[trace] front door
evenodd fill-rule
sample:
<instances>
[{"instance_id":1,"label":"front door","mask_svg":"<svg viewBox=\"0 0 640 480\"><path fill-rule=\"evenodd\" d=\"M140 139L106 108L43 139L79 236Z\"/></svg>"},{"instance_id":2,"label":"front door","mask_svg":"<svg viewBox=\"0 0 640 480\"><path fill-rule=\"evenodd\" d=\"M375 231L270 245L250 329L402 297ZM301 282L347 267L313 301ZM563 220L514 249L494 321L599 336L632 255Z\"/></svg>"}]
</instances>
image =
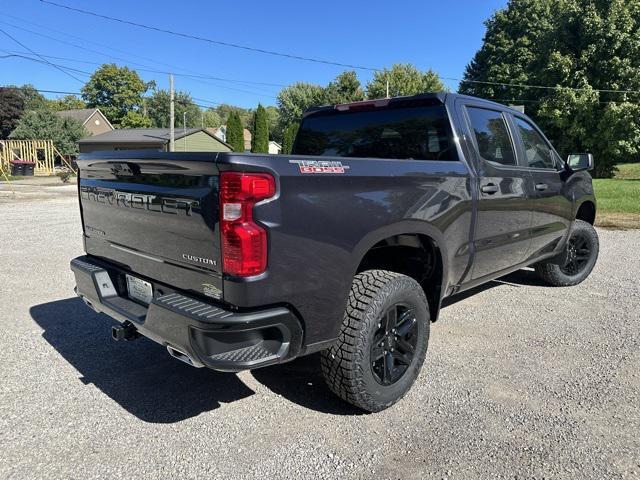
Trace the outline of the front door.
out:
<instances>
[{"instance_id":1,"label":"front door","mask_svg":"<svg viewBox=\"0 0 640 480\"><path fill-rule=\"evenodd\" d=\"M510 115L510 121L515 134L517 147L521 158L521 164L529 170L533 180L535 194L531 202L532 215L531 244L528 257L532 259L553 251L566 234L570 227L573 216L573 202L570 193L565 191L565 183L561 179L562 167L561 160L550 144L533 123L528 119L515 115Z\"/></svg>"},{"instance_id":2,"label":"front door","mask_svg":"<svg viewBox=\"0 0 640 480\"><path fill-rule=\"evenodd\" d=\"M530 171L518 165L516 150L505 112L480 103L475 104L471 101L466 101L462 107L462 117L466 119L468 130L469 144L472 144L478 176L478 210L475 234L475 254L471 279L475 280L509 268L525 261L531 242L530 232L532 219L531 201L535 195Z\"/></svg>"}]
</instances>

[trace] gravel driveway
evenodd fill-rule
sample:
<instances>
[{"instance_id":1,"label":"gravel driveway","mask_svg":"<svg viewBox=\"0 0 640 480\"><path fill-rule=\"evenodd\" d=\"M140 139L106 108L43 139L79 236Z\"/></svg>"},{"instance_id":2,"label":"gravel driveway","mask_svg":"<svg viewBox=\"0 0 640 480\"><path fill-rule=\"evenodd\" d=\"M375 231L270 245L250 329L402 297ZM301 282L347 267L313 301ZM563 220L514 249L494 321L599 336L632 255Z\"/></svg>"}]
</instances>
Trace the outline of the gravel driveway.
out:
<instances>
[{"instance_id":1,"label":"gravel driveway","mask_svg":"<svg viewBox=\"0 0 640 480\"><path fill-rule=\"evenodd\" d=\"M144 339L129 343L110 340L111 319L91 312L74 295L69 260L83 252L77 201L70 190L49 201L0 201L0 353L0 478L380 478L640 478L640 231L599 231L602 247L600 260L589 280L574 288L558 289L542 286L527 269L448 301L439 321L434 325L425 369L409 395L396 406L380 414L363 415L331 396L318 373L318 356L237 375L194 369L171 358L162 347Z\"/></svg>"}]
</instances>

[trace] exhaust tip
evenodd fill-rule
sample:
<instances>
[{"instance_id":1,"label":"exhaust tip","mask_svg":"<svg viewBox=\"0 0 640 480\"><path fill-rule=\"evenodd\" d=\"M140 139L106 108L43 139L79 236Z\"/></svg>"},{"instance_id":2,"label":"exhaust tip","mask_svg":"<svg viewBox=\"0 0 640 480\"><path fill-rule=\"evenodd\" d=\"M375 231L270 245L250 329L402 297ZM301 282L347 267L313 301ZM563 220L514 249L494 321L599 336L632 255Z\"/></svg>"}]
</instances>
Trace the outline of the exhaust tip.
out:
<instances>
[{"instance_id":1,"label":"exhaust tip","mask_svg":"<svg viewBox=\"0 0 640 480\"><path fill-rule=\"evenodd\" d=\"M188 364L195 367L198 366L188 354L177 349L169 345L167 345L167 349L170 355L175 358Z\"/></svg>"}]
</instances>

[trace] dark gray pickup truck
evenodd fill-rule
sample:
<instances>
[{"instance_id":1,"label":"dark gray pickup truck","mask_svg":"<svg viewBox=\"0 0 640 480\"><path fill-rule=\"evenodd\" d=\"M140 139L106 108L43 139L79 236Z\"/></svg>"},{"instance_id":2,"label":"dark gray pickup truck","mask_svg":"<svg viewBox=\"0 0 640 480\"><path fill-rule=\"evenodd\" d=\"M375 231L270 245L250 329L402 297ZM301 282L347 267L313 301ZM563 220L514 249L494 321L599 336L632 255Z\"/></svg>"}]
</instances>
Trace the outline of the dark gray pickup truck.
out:
<instances>
[{"instance_id":1,"label":"dark gray pickup truck","mask_svg":"<svg viewBox=\"0 0 640 480\"><path fill-rule=\"evenodd\" d=\"M131 340L142 334L166 347L171 355L196 367L228 371L258 368L321 351L321 369L331 390L345 400L367 411L379 411L397 402L412 386L425 359L431 322L437 319L442 299L529 265L551 285L574 285L585 279L595 265L599 246L593 225L597 209L589 170L594 162L590 154L573 154L565 163L530 118L501 104L453 94L428 94L317 108L304 115L291 156L232 153L170 153L147 150L91 153L80 157L79 195L86 255L71 261L79 296L92 308L121 322L112 332L115 339Z\"/></svg>"}]
</instances>

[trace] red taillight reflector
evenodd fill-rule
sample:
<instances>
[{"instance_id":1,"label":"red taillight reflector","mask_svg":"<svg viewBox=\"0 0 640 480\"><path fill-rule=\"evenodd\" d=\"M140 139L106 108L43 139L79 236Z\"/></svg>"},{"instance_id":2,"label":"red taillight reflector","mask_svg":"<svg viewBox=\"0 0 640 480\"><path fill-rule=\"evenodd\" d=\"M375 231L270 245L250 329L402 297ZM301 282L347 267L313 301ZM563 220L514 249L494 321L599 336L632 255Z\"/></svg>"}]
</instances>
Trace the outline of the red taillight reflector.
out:
<instances>
[{"instance_id":1,"label":"red taillight reflector","mask_svg":"<svg viewBox=\"0 0 640 480\"><path fill-rule=\"evenodd\" d=\"M267 233L264 228L253 221L253 208L256 202L275 196L275 180L270 174L256 173L222 172L220 179L220 203L223 271L231 275L240 276L251 276L261 274L266 270L267 262Z\"/></svg>"}]
</instances>

